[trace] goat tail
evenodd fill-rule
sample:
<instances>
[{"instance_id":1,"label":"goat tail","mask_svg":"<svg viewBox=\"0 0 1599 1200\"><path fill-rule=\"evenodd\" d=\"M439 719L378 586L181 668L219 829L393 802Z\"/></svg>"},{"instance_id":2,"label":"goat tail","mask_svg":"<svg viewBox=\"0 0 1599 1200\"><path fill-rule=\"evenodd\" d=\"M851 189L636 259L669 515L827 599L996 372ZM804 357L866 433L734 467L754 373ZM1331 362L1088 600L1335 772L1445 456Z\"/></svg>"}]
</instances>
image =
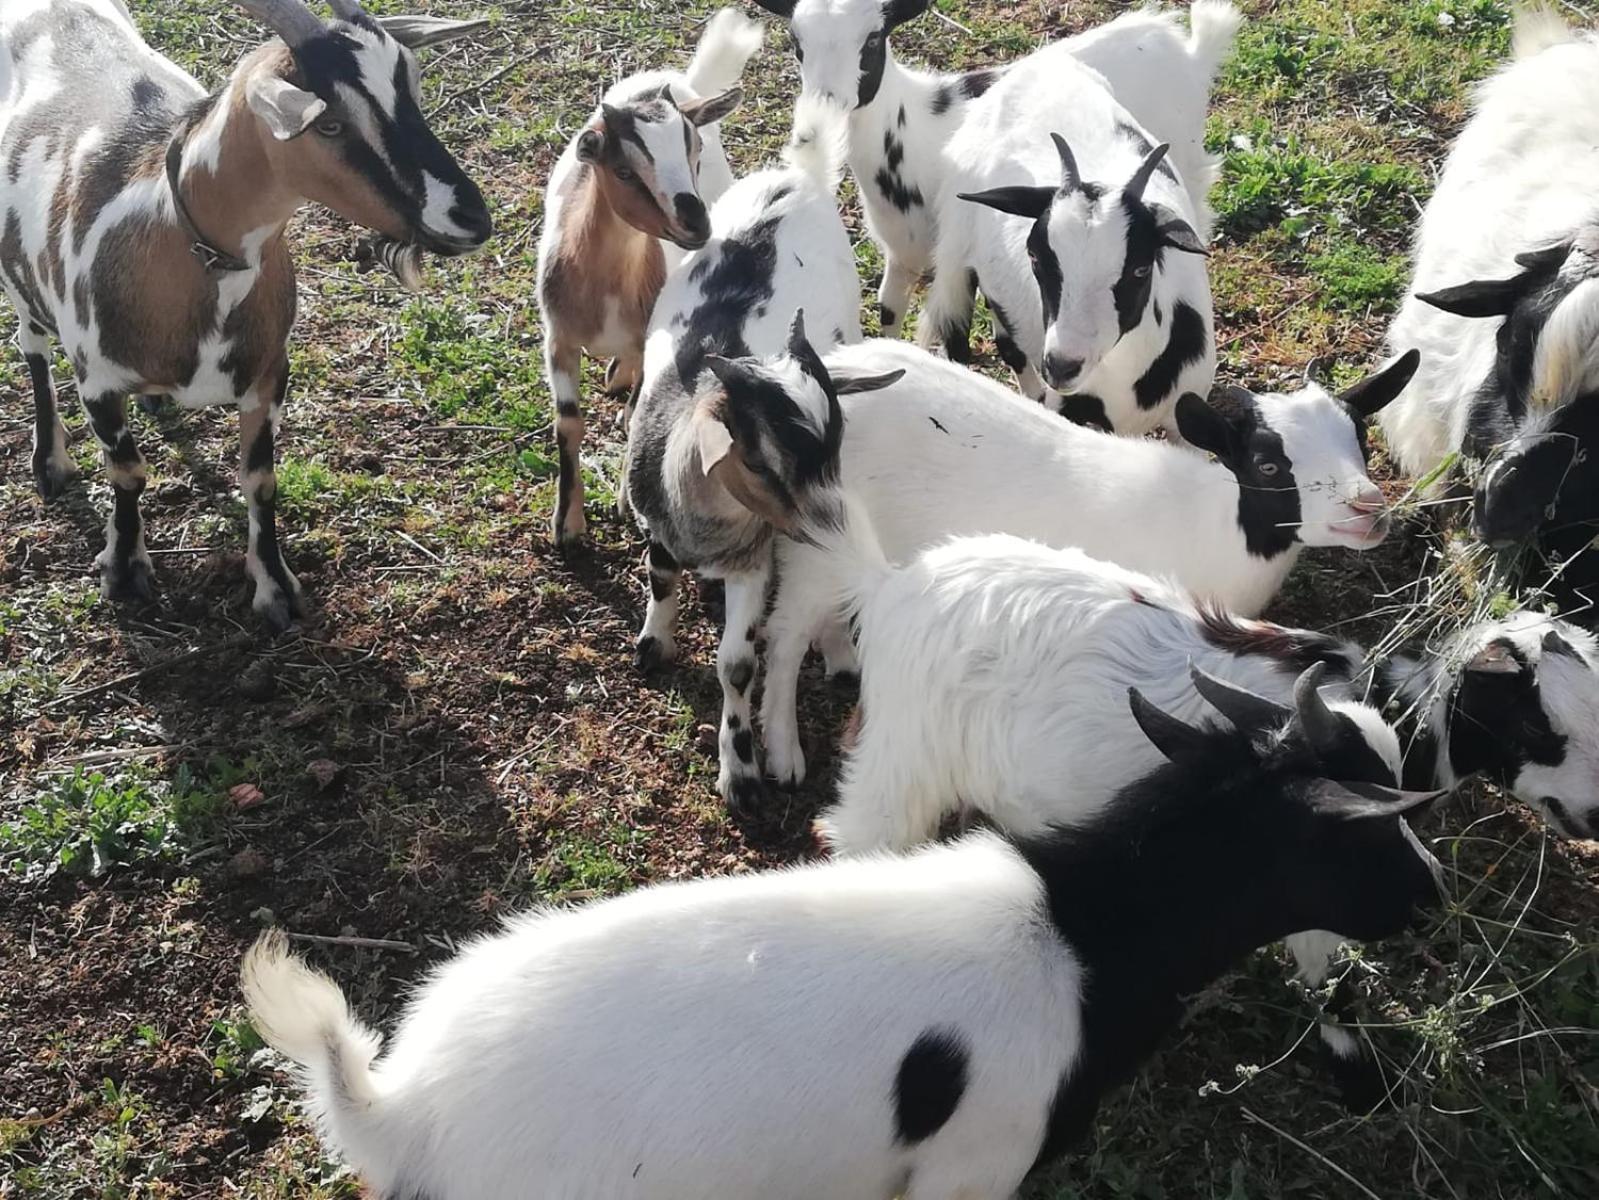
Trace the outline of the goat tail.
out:
<instances>
[{"instance_id":1,"label":"goat tail","mask_svg":"<svg viewBox=\"0 0 1599 1200\"><path fill-rule=\"evenodd\" d=\"M1228 0L1195 0L1190 9L1188 51L1191 57L1202 65L1208 78L1213 80L1221 64L1230 52L1244 18L1242 13Z\"/></svg>"},{"instance_id":2,"label":"goat tail","mask_svg":"<svg viewBox=\"0 0 1599 1200\"><path fill-rule=\"evenodd\" d=\"M846 488L834 487L824 502L803 505L798 527L793 535L823 551L840 568L832 574L838 590L831 599L838 611L854 614L867 604L892 575L894 568L883 548L866 507Z\"/></svg>"},{"instance_id":3,"label":"goat tail","mask_svg":"<svg viewBox=\"0 0 1599 1200\"><path fill-rule=\"evenodd\" d=\"M709 97L728 90L738 83L749 60L763 46L764 28L736 9L730 7L721 9L713 16L701 38L685 73L688 85L699 97Z\"/></svg>"},{"instance_id":4,"label":"goat tail","mask_svg":"<svg viewBox=\"0 0 1599 1200\"><path fill-rule=\"evenodd\" d=\"M812 94L802 94L795 107L791 137L783 155L790 166L808 175L829 193L835 192L842 176L849 146L849 113L840 105Z\"/></svg>"},{"instance_id":5,"label":"goat tail","mask_svg":"<svg viewBox=\"0 0 1599 1200\"><path fill-rule=\"evenodd\" d=\"M377 1109L383 1099L370 1070L380 1044L379 1034L357 1021L337 984L290 952L286 935L277 929L264 932L246 954L241 969L241 984L252 1024L268 1044L299 1065L311 1109L327 1135L357 1167L371 1162L368 1152L383 1162L376 1126Z\"/></svg>"},{"instance_id":6,"label":"goat tail","mask_svg":"<svg viewBox=\"0 0 1599 1200\"><path fill-rule=\"evenodd\" d=\"M1541 2L1525 5L1516 5L1513 15L1513 58L1518 61L1529 58L1551 47L1575 40L1576 35L1562 17L1550 7Z\"/></svg>"}]
</instances>

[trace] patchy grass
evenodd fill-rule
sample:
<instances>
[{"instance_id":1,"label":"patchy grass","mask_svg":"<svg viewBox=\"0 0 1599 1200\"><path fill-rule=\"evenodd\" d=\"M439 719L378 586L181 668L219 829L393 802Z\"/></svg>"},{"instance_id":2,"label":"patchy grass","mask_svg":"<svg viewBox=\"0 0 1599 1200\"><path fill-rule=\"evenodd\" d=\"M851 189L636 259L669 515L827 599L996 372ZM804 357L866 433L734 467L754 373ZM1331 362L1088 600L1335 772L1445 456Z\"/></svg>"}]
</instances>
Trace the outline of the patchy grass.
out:
<instances>
[{"instance_id":1,"label":"patchy grass","mask_svg":"<svg viewBox=\"0 0 1599 1200\"><path fill-rule=\"evenodd\" d=\"M491 198L500 234L484 256L432 267L420 298L348 262L357 234L317 211L296 224L302 305L279 477L285 549L314 607L300 635L256 640L243 576L244 512L233 491L237 427L224 410L134 417L153 472L145 508L162 601L124 610L99 604L90 572L108 503L91 442L70 418L84 480L47 508L30 491L25 375L14 353L0 376L0 1170L3 1196L354 1200L354 1180L322 1155L276 1061L241 1017L234 976L239 953L267 921L304 934L391 939L415 953L339 944L316 954L380 1026L418 973L512 908L790 861L808 852L808 822L828 792L845 701L807 672L802 717L813 781L758 822L731 826L714 795L714 597L688 586L679 670L643 683L630 670L630 641L642 608L638 541L608 507L620 459L612 404L590 400L591 548L563 558L544 541L554 469L532 281L543 177L606 83L629 70L683 60L708 3L489 5L497 24L480 39L426 55L427 104ZM1454 904L1428 935L1367 948L1345 965L1398 1094L1393 1110L1358 1120L1337 1109L1309 1051L1322 998L1290 987L1280 952L1263 953L1202 997L1174 1042L1102 1111L1088 1144L1031 1188L1037 1200L1179 1197L1588 1197L1599 1188L1599 954L1594 933L1599 857L1549 839L1528 812L1476 792L1437 819L1434 846L1453 867ZM1212 274L1227 378L1281 386L1315 356L1334 354L1341 379L1373 359L1402 285L1408 234L1477 80L1508 48L1508 9L1489 0L1284 0L1255 4L1218 90L1208 141L1224 158ZM1414 527L1375 554L1307 553L1274 613L1375 641L1424 593L1446 613L1508 603L1448 542ZM923 17L894 36L902 57L961 68L996 62L1115 14L1118 4L948 1L954 25ZM133 6L152 41L213 86L259 33L231 8L146 0ZM725 137L738 168L767 161L784 137L797 75L785 32L774 28ZM880 266L845 183L846 213L870 287ZM445 16L483 11L466 0L434 0Z\"/></svg>"}]
</instances>

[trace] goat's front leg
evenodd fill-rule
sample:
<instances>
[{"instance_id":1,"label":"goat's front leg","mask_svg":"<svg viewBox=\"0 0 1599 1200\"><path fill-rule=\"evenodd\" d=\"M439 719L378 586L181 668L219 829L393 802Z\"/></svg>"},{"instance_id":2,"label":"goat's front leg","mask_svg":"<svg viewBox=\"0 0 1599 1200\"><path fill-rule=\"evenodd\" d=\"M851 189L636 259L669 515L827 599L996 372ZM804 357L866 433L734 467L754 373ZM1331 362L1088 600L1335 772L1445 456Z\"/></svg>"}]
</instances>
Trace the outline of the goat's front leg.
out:
<instances>
[{"instance_id":1,"label":"goat's front leg","mask_svg":"<svg viewBox=\"0 0 1599 1200\"><path fill-rule=\"evenodd\" d=\"M146 463L126 422L126 396L120 392L100 394L83 402L93 432L101 448L103 460L113 492L113 507L107 526L107 544L96 560L101 572L101 595L108 599L150 598L153 588L153 570L145 545L139 498L146 485Z\"/></svg>"},{"instance_id":2,"label":"goat's front leg","mask_svg":"<svg viewBox=\"0 0 1599 1200\"><path fill-rule=\"evenodd\" d=\"M249 518L247 569L255 584L252 608L273 632L282 632L303 612L298 581L285 564L280 549L275 520L275 442L288 382L287 361L264 377L240 403L240 488L247 502Z\"/></svg>"},{"instance_id":3,"label":"goat's front leg","mask_svg":"<svg viewBox=\"0 0 1599 1200\"><path fill-rule=\"evenodd\" d=\"M665 546L651 539L648 548L649 594L644 625L635 647L635 663L639 670L647 673L673 660L676 655L675 636L679 614L679 589L681 567Z\"/></svg>"},{"instance_id":4,"label":"goat's front leg","mask_svg":"<svg viewBox=\"0 0 1599 1200\"><path fill-rule=\"evenodd\" d=\"M580 457L584 433L584 420L580 403L581 351L579 347L553 339L546 341L546 371L550 389L556 404L555 430L559 460L557 500L552 518L551 535L557 546L569 545L585 535L584 494Z\"/></svg>"},{"instance_id":5,"label":"goat's front leg","mask_svg":"<svg viewBox=\"0 0 1599 1200\"><path fill-rule=\"evenodd\" d=\"M32 469L37 490L43 499L52 500L59 496L76 469L68 451L66 430L58 412L56 395L50 370L48 336L34 332L25 314L19 317L21 324L17 338L31 379L35 404L35 425L32 458Z\"/></svg>"},{"instance_id":6,"label":"goat's front leg","mask_svg":"<svg viewBox=\"0 0 1599 1200\"><path fill-rule=\"evenodd\" d=\"M720 763L718 785L730 812L752 814L766 794L756 757L750 698L757 668L755 644L759 635L771 573L771 562L769 554L752 571L727 577L725 587L725 623L717 657L717 668L723 694L723 711L719 742Z\"/></svg>"},{"instance_id":7,"label":"goat's front leg","mask_svg":"<svg viewBox=\"0 0 1599 1200\"><path fill-rule=\"evenodd\" d=\"M882 336L886 338L896 338L900 336L904 319L907 314L912 291L919 277L918 273L911 270L892 257L888 255L878 293L879 317Z\"/></svg>"}]
</instances>

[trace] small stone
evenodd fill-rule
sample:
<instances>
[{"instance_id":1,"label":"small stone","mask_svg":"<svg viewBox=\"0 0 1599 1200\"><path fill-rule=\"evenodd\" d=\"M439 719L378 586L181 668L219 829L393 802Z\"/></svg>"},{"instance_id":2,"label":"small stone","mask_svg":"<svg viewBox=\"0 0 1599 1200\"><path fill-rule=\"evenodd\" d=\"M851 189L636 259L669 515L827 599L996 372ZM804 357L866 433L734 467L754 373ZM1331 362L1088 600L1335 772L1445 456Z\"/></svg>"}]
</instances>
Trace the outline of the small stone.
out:
<instances>
[{"instance_id":1,"label":"small stone","mask_svg":"<svg viewBox=\"0 0 1599 1200\"><path fill-rule=\"evenodd\" d=\"M262 791L257 785L250 783L240 783L230 788L228 794L229 799L236 811L245 811L257 807L263 803L265 798Z\"/></svg>"},{"instance_id":2,"label":"small stone","mask_svg":"<svg viewBox=\"0 0 1599 1200\"><path fill-rule=\"evenodd\" d=\"M266 856L251 846L238 851L231 859L228 868L229 874L238 879L248 879L257 877L265 873L269 865Z\"/></svg>"},{"instance_id":3,"label":"small stone","mask_svg":"<svg viewBox=\"0 0 1599 1200\"><path fill-rule=\"evenodd\" d=\"M276 690L276 680L270 664L263 660L257 660L244 669L240 675L236 686L240 695L249 700L264 700L270 698Z\"/></svg>"},{"instance_id":4,"label":"small stone","mask_svg":"<svg viewBox=\"0 0 1599 1200\"><path fill-rule=\"evenodd\" d=\"M342 770L340 765L329 759L322 758L310 761L306 767L307 772L316 782L320 789L326 790L335 782Z\"/></svg>"}]
</instances>

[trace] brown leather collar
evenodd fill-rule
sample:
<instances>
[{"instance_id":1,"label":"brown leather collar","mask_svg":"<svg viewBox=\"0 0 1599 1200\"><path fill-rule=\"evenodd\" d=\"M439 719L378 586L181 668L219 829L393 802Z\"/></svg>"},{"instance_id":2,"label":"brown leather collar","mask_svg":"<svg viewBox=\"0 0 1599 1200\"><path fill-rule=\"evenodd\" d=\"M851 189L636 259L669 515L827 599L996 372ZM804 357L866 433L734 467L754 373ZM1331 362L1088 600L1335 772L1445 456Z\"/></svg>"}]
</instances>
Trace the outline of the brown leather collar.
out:
<instances>
[{"instance_id":1,"label":"brown leather collar","mask_svg":"<svg viewBox=\"0 0 1599 1200\"><path fill-rule=\"evenodd\" d=\"M169 142L166 155L166 172L175 212L180 227L191 240L190 250L197 257L208 272L235 272L251 269L251 264L239 257L222 250L203 235L194 222L182 197L179 177L181 168L183 147L189 129L185 126Z\"/></svg>"}]
</instances>

